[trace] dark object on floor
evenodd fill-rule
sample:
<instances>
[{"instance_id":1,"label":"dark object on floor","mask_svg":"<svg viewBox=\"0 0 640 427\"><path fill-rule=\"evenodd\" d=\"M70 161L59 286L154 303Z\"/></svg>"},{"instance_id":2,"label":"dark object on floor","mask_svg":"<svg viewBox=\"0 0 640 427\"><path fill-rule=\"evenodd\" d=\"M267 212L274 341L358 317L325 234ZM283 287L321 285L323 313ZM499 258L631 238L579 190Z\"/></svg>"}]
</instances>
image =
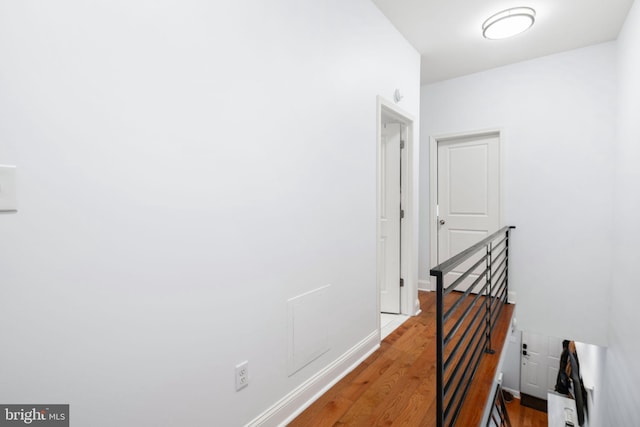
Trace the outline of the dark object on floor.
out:
<instances>
[{"instance_id":1,"label":"dark object on floor","mask_svg":"<svg viewBox=\"0 0 640 427\"><path fill-rule=\"evenodd\" d=\"M522 393L521 394L521 405L535 409L542 412L547 412L547 401L545 400Z\"/></svg>"},{"instance_id":2,"label":"dark object on floor","mask_svg":"<svg viewBox=\"0 0 640 427\"><path fill-rule=\"evenodd\" d=\"M502 389L503 398L506 403L508 403L512 402L514 397L510 392L503 390Z\"/></svg>"}]
</instances>

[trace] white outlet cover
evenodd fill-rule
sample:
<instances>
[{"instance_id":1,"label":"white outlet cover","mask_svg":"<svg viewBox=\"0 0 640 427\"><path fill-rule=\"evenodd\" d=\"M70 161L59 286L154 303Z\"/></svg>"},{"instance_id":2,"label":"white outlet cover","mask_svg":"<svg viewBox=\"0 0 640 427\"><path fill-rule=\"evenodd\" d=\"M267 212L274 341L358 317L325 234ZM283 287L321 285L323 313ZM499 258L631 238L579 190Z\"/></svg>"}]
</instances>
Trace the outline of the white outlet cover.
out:
<instances>
[{"instance_id":1,"label":"white outlet cover","mask_svg":"<svg viewBox=\"0 0 640 427\"><path fill-rule=\"evenodd\" d=\"M236 392L248 386L249 382L248 365L248 361L245 361L235 366L236 388Z\"/></svg>"},{"instance_id":2,"label":"white outlet cover","mask_svg":"<svg viewBox=\"0 0 640 427\"><path fill-rule=\"evenodd\" d=\"M16 166L0 165L0 211L17 211L16 185Z\"/></svg>"}]
</instances>

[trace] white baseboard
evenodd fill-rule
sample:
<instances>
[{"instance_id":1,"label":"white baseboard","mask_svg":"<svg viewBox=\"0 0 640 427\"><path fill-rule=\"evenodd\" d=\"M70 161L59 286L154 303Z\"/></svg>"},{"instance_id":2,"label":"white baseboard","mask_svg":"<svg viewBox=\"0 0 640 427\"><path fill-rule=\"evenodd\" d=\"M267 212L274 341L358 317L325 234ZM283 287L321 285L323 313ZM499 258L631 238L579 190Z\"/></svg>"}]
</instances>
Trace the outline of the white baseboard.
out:
<instances>
[{"instance_id":1,"label":"white baseboard","mask_svg":"<svg viewBox=\"0 0 640 427\"><path fill-rule=\"evenodd\" d=\"M504 387L501 389L510 393L515 397L513 398L519 399L521 398L520 393L519 391L515 390L505 387Z\"/></svg>"},{"instance_id":2,"label":"white baseboard","mask_svg":"<svg viewBox=\"0 0 640 427\"><path fill-rule=\"evenodd\" d=\"M418 290L421 291L431 291L433 290L431 286L431 281L429 280L420 279L419 281L418 279Z\"/></svg>"},{"instance_id":3,"label":"white baseboard","mask_svg":"<svg viewBox=\"0 0 640 427\"><path fill-rule=\"evenodd\" d=\"M289 393L260 415L248 423L245 427L253 427L284 426L290 422L329 389L361 363L380 346L380 330L375 330L369 335L333 362Z\"/></svg>"},{"instance_id":4,"label":"white baseboard","mask_svg":"<svg viewBox=\"0 0 640 427\"><path fill-rule=\"evenodd\" d=\"M418 316L421 312L421 309L420 302L419 298L416 298L415 302L414 300L414 316Z\"/></svg>"}]
</instances>

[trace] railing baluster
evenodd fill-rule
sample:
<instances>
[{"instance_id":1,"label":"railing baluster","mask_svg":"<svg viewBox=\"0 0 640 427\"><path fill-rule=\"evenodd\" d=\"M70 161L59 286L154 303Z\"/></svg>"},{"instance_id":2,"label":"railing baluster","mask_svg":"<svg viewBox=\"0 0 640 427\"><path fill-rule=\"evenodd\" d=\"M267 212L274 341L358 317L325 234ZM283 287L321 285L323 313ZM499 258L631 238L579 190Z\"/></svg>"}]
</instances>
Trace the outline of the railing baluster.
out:
<instances>
[{"instance_id":1,"label":"railing baluster","mask_svg":"<svg viewBox=\"0 0 640 427\"><path fill-rule=\"evenodd\" d=\"M485 319L486 325L486 329L485 333L486 337L486 342L485 353L490 354L494 354L495 350L492 349L491 334L491 302L493 293L492 282L492 241L489 241L487 245L487 272L486 279L489 286L487 288L487 293L485 297L486 311L486 315Z\"/></svg>"},{"instance_id":2,"label":"railing baluster","mask_svg":"<svg viewBox=\"0 0 640 427\"><path fill-rule=\"evenodd\" d=\"M437 427L444 427L444 411L443 407L444 403L444 389L443 385L444 381L444 371L443 367L444 353L444 324L444 290L443 275L442 273L436 276L437 281L436 286L437 293L436 298L436 302L437 320L436 324L437 360L437 409Z\"/></svg>"},{"instance_id":3,"label":"railing baluster","mask_svg":"<svg viewBox=\"0 0 640 427\"><path fill-rule=\"evenodd\" d=\"M508 273L509 261L508 263L509 257L509 248L510 232L510 228L506 230L505 247L505 257L507 261L506 260L505 267L505 277L506 289L505 298L504 302L507 303L508 301Z\"/></svg>"},{"instance_id":4,"label":"railing baluster","mask_svg":"<svg viewBox=\"0 0 640 427\"><path fill-rule=\"evenodd\" d=\"M437 354L436 369L436 392L437 396L436 409L436 427L453 426L457 418L474 376L484 353L495 354L492 344L492 331L504 305L508 300L508 266L510 229L516 227L505 227L431 270L431 275L436 277L436 350ZM449 316L462 305L461 299L450 305L449 311L445 314L445 298L453 298L452 291L468 279L471 272L478 275L473 284L474 289L484 277L484 284L471 302L464 302L469 306L463 311L464 316L457 320ZM484 249L486 254L445 289L445 276L455 268ZM477 305L477 311L470 322L465 320L472 307ZM445 350L450 343L455 346L449 354L445 364ZM449 334L445 337L445 323L451 320ZM484 262L486 267L484 272L479 273L475 270ZM466 298L473 289L467 289L460 298ZM461 345L467 346L458 358L457 351L462 349ZM494 245L494 241L502 234L504 238ZM446 375L450 376L445 387L445 380ZM478 298L485 298L484 305ZM493 250L500 252L494 257ZM445 410L445 397L448 402ZM494 271L494 261L497 265Z\"/></svg>"}]
</instances>

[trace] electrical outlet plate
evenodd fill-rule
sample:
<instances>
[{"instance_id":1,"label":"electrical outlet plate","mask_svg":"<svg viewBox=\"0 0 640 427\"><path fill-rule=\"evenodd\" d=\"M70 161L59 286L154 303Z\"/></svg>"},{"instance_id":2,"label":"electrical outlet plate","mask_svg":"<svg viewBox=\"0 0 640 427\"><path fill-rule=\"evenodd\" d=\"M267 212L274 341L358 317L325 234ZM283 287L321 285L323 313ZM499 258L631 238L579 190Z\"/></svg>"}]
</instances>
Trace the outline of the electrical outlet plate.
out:
<instances>
[{"instance_id":1,"label":"electrical outlet plate","mask_svg":"<svg viewBox=\"0 0 640 427\"><path fill-rule=\"evenodd\" d=\"M248 365L248 361L245 361L235 366L235 374L236 392L248 386L249 382Z\"/></svg>"}]
</instances>

